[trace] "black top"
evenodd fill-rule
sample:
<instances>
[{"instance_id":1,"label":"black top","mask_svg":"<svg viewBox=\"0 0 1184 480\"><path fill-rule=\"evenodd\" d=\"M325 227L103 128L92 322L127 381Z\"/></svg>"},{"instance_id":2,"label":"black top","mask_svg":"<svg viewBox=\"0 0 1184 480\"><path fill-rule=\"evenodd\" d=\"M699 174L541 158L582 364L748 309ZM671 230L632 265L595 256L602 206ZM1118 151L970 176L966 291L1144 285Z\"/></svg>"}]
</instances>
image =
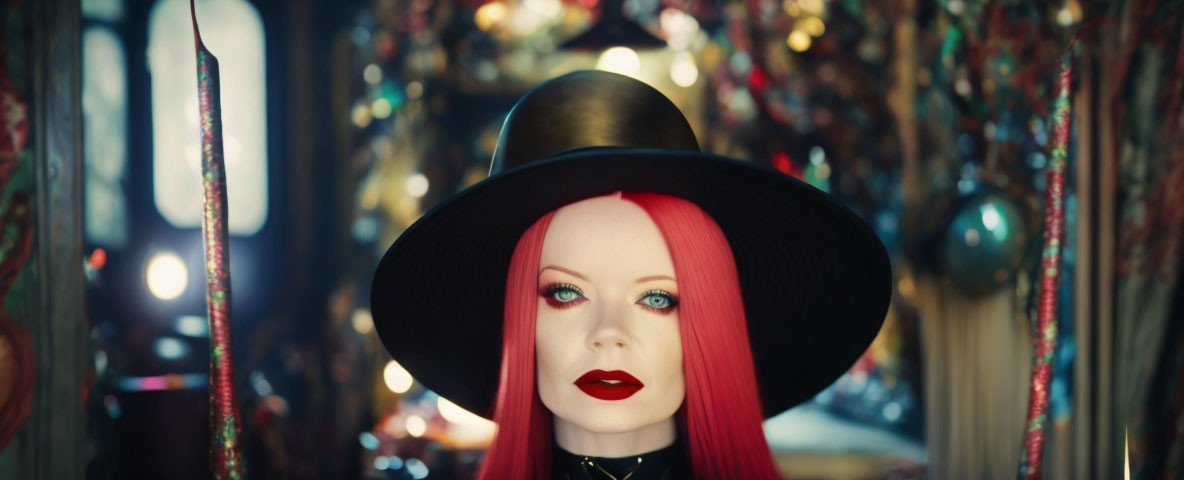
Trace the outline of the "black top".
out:
<instances>
[{"instance_id":1,"label":"black top","mask_svg":"<svg viewBox=\"0 0 1184 480\"><path fill-rule=\"evenodd\" d=\"M552 443L552 457L551 476L554 480L676 480L692 478L689 465L682 444L677 441L668 447L634 456L615 458L596 457L573 454Z\"/></svg>"}]
</instances>

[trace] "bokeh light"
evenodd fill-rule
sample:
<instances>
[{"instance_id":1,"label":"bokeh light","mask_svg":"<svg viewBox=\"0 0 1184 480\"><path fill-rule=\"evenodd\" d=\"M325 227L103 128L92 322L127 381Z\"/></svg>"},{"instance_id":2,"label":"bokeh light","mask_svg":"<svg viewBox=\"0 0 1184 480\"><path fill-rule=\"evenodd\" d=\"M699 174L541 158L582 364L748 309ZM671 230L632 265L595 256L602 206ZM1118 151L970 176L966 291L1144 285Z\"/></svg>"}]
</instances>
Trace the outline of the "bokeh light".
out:
<instances>
[{"instance_id":1,"label":"bokeh light","mask_svg":"<svg viewBox=\"0 0 1184 480\"><path fill-rule=\"evenodd\" d=\"M507 9L504 3L498 1L494 1L481 6L475 12L474 20L478 28L484 31L488 31L504 21L507 15Z\"/></svg>"},{"instance_id":2,"label":"bokeh light","mask_svg":"<svg viewBox=\"0 0 1184 480\"><path fill-rule=\"evenodd\" d=\"M185 344L174 338L168 337L157 339L154 345L154 350L160 357L169 360L174 360L180 358L186 354L188 350Z\"/></svg>"},{"instance_id":3,"label":"bokeh light","mask_svg":"<svg viewBox=\"0 0 1184 480\"><path fill-rule=\"evenodd\" d=\"M607 49L600 56L596 65L597 69L611 72L633 77L636 77L640 71L641 65L640 58L636 52L632 49L627 47L618 46Z\"/></svg>"},{"instance_id":4,"label":"bokeh light","mask_svg":"<svg viewBox=\"0 0 1184 480\"><path fill-rule=\"evenodd\" d=\"M163 300L171 300L181 295L187 287L188 277L188 271L183 261L176 254L169 252L155 254L149 261L146 270L146 279L149 290L156 297Z\"/></svg>"},{"instance_id":5,"label":"bokeh light","mask_svg":"<svg viewBox=\"0 0 1184 480\"><path fill-rule=\"evenodd\" d=\"M803 30L795 29L787 36L787 44L793 51L800 52L804 52L809 49L812 43L812 40L809 34Z\"/></svg>"},{"instance_id":6,"label":"bokeh light","mask_svg":"<svg viewBox=\"0 0 1184 480\"><path fill-rule=\"evenodd\" d=\"M825 24L820 18L812 16L800 19L795 27L804 31L814 37L820 37L825 31Z\"/></svg>"},{"instance_id":7,"label":"bokeh light","mask_svg":"<svg viewBox=\"0 0 1184 480\"><path fill-rule=\"evenodd\" d=\"M429 182L426 176L421 173L416 173L409 176L405 182L405 188L408 194L413 197L419 198L425 195L429 187Z\"/></svg>"},{"instance_id":8,"label":"bokeh light","mask_svg":"<svg viewBox=\"0 0 1184 480\"><path fill-rule=\"evenodd\" d=\"M414 437L422 437L426 431L426 423L424 419L417 415L409 415L406 420L406 427L408 434Z\"/></svg>"},{"instance_id":9,"label":"bokeh light","mask_svg":"<svg viewBox=\"0 0 1184 480\"><path fill-rule=\"evenodd\" d=\"M380 67L376 64L368 64L363 71L363 77L367 84L376 85L381 82L383 75Z\"/></svg>"},{"instance_id":10,"label":"bokeh light","mask_svg":"<svg viewBox=\"0 0 1184 480\"><path fill-rule=\"evenodd\" d=\"M699 72L693 56L688 52L681 52L676 54L671 64L671 69L670 73L672 81L677 85L683 87L689 87L693 85L697 82L699 76Z\"/></svg>"},{"instance_id":11,"label":"bokeh light","mask_svg":"<svg viewBox=\"0 0 1184 480\"><path fill-rule=\"evenodd\" d=\"M206 318L202 316L185 315L177 318L175 328L177 332L183 335L194 337L204 337L208 336L208 323Z\"/></svg>"},{"instance_id":12,"label":"bokeh light","mask_svg":"<svg viewBox=\"0 0 1184 480\"><path fill-rule=\"evenodd\" d=\"M437 407L440 414L445 420L454 423L466 425L493 425L493 422L481 417L466 410L443 397L437 397Z\"/></svg>"},{"instance_id":13,"label":"bokeh light","mask_svg":"<svg viewBox=\"0 0 1184 480\"><path fill-rule=\"evenodd\" d=\"M351 326L356 332L363 335L368 334L372 331L374 327L372 315L368 309L355 309L351 316Z\"/></svg>"},{"instance_id":14,"label":"bokeh light","mask_svg":"<svg viewBox=\"0 0 1184 480\"><path fill-rule=\"evenodd\" d=\"M386 385L392 392L401 394L407 392L412 385L413 379L409 372L395 361L392 360L388 362L383 371L383 378Z\"/></svg>"},{"instance_id":15,"label":"bokeh light","mask_svg":"<svg viewBox=\"0 0 1184 480\"><path fill-rule=\"evenodd\" d=\"M392 113L393 109L392 104L385 98L381 97L376 99L371 103L370 110L373 117L377 119L385 119Z\"/></svg>"}]
</instances>

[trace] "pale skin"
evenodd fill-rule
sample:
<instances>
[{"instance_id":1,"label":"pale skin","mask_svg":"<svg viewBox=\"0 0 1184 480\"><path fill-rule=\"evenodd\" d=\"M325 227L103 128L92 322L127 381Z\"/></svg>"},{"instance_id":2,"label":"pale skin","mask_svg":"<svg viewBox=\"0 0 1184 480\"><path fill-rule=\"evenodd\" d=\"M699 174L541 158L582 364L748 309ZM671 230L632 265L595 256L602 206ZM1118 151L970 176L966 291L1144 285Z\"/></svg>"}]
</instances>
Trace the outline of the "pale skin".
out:
<instances>
[{"instance_id":1,"label":"pale skin","mask_svg":"<svg viewBox=\"0 0 1184 480\"><path fill-rule=\"evenodd\" d=\"M543 404L552 412L555 437L560 447L575 454L604 457L627 457L671 446L677 436L674 415L684 400L685 390L677 308L678 286L671 257L660 231L643 209L616 194L588 199L558 209L549 225L540 258L539 295L536 328L537 387ZM598 399L577 387L574 382L591 370L625 371L645 385L628 398L613 400Z\"/></svg>"}]
</instances>

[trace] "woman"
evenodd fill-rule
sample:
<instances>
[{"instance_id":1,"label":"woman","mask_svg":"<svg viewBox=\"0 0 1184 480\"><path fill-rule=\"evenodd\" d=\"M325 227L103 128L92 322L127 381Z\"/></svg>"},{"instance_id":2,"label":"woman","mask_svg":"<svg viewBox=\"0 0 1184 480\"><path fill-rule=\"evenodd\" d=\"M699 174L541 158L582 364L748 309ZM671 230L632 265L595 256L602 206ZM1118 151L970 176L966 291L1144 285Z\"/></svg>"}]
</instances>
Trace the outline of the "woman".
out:
<instances>
[{"instance_id":1,"label":"woman","mask_svg":"<svg viewBox=\"0 0 1184 480\"><path fill-rule=\"evenodd\" d=\"M872 341L886 313L892 277L884 248L864 222L818 190L772 170L700 153L692 131L678 109L656 90L627 77L601 72L578 72L549 81L526 95L507 117L488 179L444 201L409 228L382 258L372 289L372 309L380 337L393 356L427 387L473 412L492 417L500 426L480 474L484 478L775 478L777 474L759 422L811 397L844 372Z\"/></svg>"}]
</instances>

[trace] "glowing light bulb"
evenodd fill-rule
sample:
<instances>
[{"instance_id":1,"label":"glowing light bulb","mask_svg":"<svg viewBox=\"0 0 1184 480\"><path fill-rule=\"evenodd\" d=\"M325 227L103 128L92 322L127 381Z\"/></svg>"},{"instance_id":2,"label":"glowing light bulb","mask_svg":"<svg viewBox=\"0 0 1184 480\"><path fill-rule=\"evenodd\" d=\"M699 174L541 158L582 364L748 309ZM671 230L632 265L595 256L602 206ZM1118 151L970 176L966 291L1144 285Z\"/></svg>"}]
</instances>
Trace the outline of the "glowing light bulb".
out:
<instances>
[{"instance_id":1,"label":"glowing light bulb","mask_svg":"<svg viewBox=\"0 0 1184 480\"><path fill-rule=\"evenodd\" d=\"M146 271L146 279L149 290L156 297L163 300L171 300L181 295L187 287L188 272L184 263L177 255L170 252L156 254L149 260Z\"/></svg>"},{"instance_id":2,"label":"glowing light bulb","mask_svg":"<svg viewBox=\"0 0 1184 480\"><path fill-rule=\"evenodd\" d=\"M634 77L639 73L641 65L640 59L638 55L633 49L627 47L619 46L607 49L599 57L596 67L597 69Z\"/></svg>"}]
</instances>

